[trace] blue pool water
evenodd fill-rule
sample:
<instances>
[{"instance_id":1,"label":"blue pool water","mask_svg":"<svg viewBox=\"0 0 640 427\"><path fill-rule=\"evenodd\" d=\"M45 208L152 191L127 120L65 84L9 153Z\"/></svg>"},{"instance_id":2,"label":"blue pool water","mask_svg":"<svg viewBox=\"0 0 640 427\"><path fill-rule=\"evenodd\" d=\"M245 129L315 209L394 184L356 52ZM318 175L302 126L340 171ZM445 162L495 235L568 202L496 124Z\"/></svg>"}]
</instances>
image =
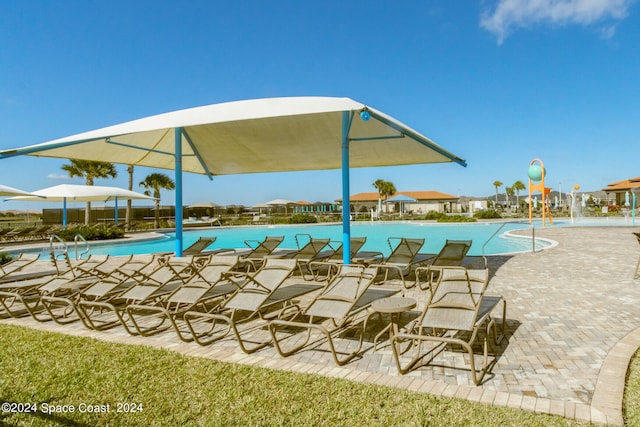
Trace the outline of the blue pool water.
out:
<instances>
[{"instance_id":1,"label":"blue pool water","mask_svg":"<svg viewBox=\"0 0 640 427\"><path fill-rule=\"evenodd\" d=\"M353 223L350 234L354 237L367 237L363 250L370 251L380 251L386 255L390 254L389 238L400 237L425 238L425 244L420 251L424 253L437 253L442 247L447 239L468 239L473 241L469 255L482 255L483 246L488 239L502 227L498 234L490 240L484 249L485 255L530 251L532 247L531 239L506 236L504 233L513 230L530 228L529 223L463 223L447 224L406 222L408 223ZM297 248L296 235L300 244L306 243L308 234L316 238L328 238L336 242L342 241L342 224L320 225L282 226L211 228L184 231L184 248L186 248L200 237L215 237L216 241L208 249L229 248L246 248L245 240L262 240L267 236L285 236L280 248ZM158 252L169 252L175 250L175 233L165 233L161 239L146 241L134 241L92 245L91 253L98 254L123 255ZM536 241L536 249L540 249L551 244L545 241ZM391 240L392 247L398 240Z\"/></svg>"}]
</instances>

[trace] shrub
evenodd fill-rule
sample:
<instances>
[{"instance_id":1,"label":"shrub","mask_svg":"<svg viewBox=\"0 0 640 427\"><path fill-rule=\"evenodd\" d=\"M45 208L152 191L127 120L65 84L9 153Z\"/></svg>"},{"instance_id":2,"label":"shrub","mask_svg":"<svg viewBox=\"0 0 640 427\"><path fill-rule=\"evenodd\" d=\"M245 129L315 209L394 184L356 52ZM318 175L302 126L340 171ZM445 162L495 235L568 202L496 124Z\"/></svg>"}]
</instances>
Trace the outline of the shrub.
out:
<instances>
[{"instance_id":1,"label":"shrub","mask_svg":"<svg viewBox=\"0 0 640 427\"><path fill-rule=\"evenodd\" d=\"M485 210L477 211L474 215L475 218L482 219L489 219L500 218L502 217L500 213L492 209L489 209Z\"/></svg>"},{"instance_id":2,"label":"shrub","mask_svg":"<svg viewBox=\"0 0 640 427\"><path fill-rule=\"evenodd\" d=\"M444 216L446 216L445 214L435 211L428 211L424 218L426 220L438 220Z\"/></svg>"},{"instance_id":3,"label":"shrub","mask_svg":"<svg viewBox=\"0 0 640 427\"><path fill-rule=\"evenodd\" d=\"M444 215L437 219L438 222L474 222L478 221L474 218L471 218L466 216L456 215L449 216L445 215Z\"/></svg>"},{"instance_id":4,"label":"shrub","mask_svg":"<svg viewBox=\"0 0 640 427\"><path fill-rule=\"evenodd\" d=\"M317 223L318 221L316 217L312 215L308 214L293 214L289 220L290 225L291 224L298 224L313 223Z\"/></svg>"},{"instance_id":5,"label":"shrub","mask_svg":"<svg viewBox=\"0 0 640 427\"><path fill-rule=\"evenodd\" d=\"M5 252L0 252L0 265L6 264L7 263L13 260L13 257L7 253Z\"/></svg>"},{"instance_id":6,"label":"shrub","mask_svg":"<svg viewBox=\"0 0 640 427\"><path fill-rule=\"evenodd\" d=\"M87 241L92 240L104 240L120 238L124 237L124 231L121 229L104 225L91 226L79 225L62 230L57 233L64 241L73 241L76 235L79 234L83 236Z\"/></svg>"}]
</instances>

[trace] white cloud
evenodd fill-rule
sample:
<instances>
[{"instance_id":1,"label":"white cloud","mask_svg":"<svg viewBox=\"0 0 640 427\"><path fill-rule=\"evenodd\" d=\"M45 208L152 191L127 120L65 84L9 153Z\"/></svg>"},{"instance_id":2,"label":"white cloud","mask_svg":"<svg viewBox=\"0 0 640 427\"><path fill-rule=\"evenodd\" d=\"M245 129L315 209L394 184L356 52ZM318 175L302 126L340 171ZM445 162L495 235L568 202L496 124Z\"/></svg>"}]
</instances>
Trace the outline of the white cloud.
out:
<instances>
[{"instance_id":1,"label":"white cloud","mask_svg":"<svg viewBox=\"0 0 640 427\"><path fill-rule=\"evenodd\" d=\"M571 24L590 25L606 19L620 20L626 17L630 5L636 0L498 0L494 10L487 10L481 16L480 26L496 35L498 44L502 44L506 37L516 28L526 28L534 24L549 23L556 25L567 25ZM615 26L609 25L603 34L611 36L615 30Z\"/></svg>"}]
</instances>

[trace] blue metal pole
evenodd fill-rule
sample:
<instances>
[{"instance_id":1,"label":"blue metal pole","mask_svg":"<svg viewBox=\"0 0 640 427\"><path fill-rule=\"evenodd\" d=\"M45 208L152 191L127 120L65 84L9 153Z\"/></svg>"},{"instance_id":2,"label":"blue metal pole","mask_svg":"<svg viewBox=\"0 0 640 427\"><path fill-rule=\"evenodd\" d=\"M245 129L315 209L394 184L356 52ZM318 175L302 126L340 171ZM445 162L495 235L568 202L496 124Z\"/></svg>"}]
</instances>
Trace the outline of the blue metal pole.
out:
<instances>
[{"instance_id":1,"label":"blue metal pole","mask_svg":"<svg viewBox=\"0 0 640 427\"><path fill-rule=\"evenodd\" d=\"M119 197L115 196L115 209L114 218L114 222L117 227L118 224L118 198Z\"/></svg>"},{"instance_id":2,"label":"blue metal pole","mask_svg":"<svg viewBox=\"0 0 640 427\"><path fill-rule=\"evenodd\" d=\"M178 257L182 256L183 248L183 234L182 193L182 128L175 128L175 185L176 189L175 194L175 222L176 244L176 248L175 252Z\"/></svg>"},{"instance_id":3,"label":"blue metal pole","mask_svg":"<svg viewBox=\"0 0 640 427\"><path fill-rule=\"evenodd\" d=\"M349 140L350 118L350 112L344 111L342 114L342 203L343 242L343 262L346 266L351 263L350 250L350 211L349 158Z\"/></svg>"},{"instance_id":4,"label":"blue metal pole","mask_svg":"<svg viewBox=\"0 0 640 427\"><path fill-rule=\"evenodd\" d=\"M66 197L64 198L63 199L63 229L66 229L67 225L67 201Z\"/></svg>"}]
</instances>

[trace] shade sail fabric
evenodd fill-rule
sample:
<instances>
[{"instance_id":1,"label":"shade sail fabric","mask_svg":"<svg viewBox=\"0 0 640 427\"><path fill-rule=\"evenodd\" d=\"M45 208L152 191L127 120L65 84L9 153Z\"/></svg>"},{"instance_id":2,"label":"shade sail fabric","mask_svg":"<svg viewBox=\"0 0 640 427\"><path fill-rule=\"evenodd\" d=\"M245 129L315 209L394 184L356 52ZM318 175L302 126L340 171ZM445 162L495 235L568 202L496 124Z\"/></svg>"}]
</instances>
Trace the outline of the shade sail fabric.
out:
<instances>
[{"instance_id":1,"label":"shade sail fabric","mask_svg":"<svg viewBox=\"0 0 640 427\"><path fill-rule=\"evenodd\" d=\"M418 201L414 198L401 194L400 194L386 200L386 202L387 202L391 203L396 202L414 203Z\"/></svg>"},{"instance_id":2,"label":"shade sail fabric","mask_svg":"<svg viewBox=\"0 0 640 427\"><path fill-rule=\"evenodd\" d=\"M275 199L265 203L266 205L273 206L282 206L291 205L295 204L295 202L291 200L283 199Z\"/></svg>"},{"instance_id":3,"label":"shade sail fabric","mask_svg":"<svg viewBox=\"0 0 640 427\"><path fill-rule=\"evenodd\" d=\"M462 159L447 151L424 136L386 114L348 98L316 97L292 97L259 99L216 104L161 114L17 149L0 151L0 158L24 154L39 156L103 161L165 169L174 169L175 138L174 129L182 128L182 171L212 175L310 170L339 169L342 161L341 148L342 112L347 111L355 114L349 130L350 146L350 167L363 167L448 162L455 162L466 165ZM370 120L365 121L356 116L365 109L370 113Z\"/></svg>"},{"instance_id":4,"label":"shade sail fabric","mask_svg":"<svg viewBox=\"0 0 640 427\"><path fill-rule=\"evenodd\" d=\"M72 202L105 202L117 200L145 199L154 200L150 196L116 187L104 186L90 186L82 185L62 184L31 192L32 196L21 196L13 197L12 200L31 201L38 201L59 202L63 201Z\"/></svg>"},{"instance_id":5,"label":"shade sail fabric","mask_svg":"<svg viewBox=\"0 0 640 427\"><path fill-rule=\"evenodd\" d=\"M3 185L0 185L0 196L29 196L33 193L31 193L11 187ZM41 200L43 199L38 199Z\"/></svg>"}]
</instances>

